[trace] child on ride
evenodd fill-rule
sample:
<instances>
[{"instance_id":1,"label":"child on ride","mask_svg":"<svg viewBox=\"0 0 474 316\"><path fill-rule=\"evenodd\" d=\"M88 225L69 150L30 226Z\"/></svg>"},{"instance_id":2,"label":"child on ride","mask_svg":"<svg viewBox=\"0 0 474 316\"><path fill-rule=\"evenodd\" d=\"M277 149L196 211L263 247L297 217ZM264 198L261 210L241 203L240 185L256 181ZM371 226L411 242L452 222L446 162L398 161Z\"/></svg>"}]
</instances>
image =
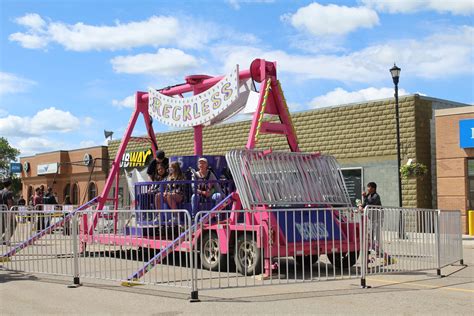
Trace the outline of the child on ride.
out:
<instances>
[{"instance_id":1,"label":"child on ride","mask_svg":"<svg viewBox=\"0 0 474 316\"><path fill-rule=\"evenodd\" d=\"M165 188L162 188L162 185L153 185L152 190L152 192L155 192L155 208L158 209L162 209L162 201L164 200L164 196ZM168 175L167 170L167 166L163 163L157 163L156 166L156 173L153 175L152 180L155 181L165 181Z\"/></svg>"},{"instance_id":2,"label":"child on ride","mask_svg":"<svg viewBox=\"0 0 474 316\"><path fill-rule=\"evenodd\" d=\"M177 209L178 204L182 202L184 198L184 185L180 183L172 183L175 181L180 181L185 180L185 178L180 167L179 162L175 161L170 164L169 173L169 177L168 175L167 181L171 181L167 185L164 197L168 205L172 209Z\"/></svg>"}]
</instances>

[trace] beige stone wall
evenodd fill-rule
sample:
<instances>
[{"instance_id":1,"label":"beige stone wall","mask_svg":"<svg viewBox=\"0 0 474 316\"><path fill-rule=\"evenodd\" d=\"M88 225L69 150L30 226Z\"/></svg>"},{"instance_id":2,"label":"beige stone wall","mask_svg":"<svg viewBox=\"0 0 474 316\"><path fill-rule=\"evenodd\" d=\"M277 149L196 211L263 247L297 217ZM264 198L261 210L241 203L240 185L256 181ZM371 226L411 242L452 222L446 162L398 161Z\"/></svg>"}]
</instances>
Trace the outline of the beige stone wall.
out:
<instances>
[{"instance_id":1,"label":"beige stone wall","mask_svg":"<svg viewBox=\"0 0 474 316\"><path fill-rule=\"evenodd\" d=\"M417 202L416 207L421 208L432 208L432 194L431 186L432 188L431 169L432 164L431 161L431 143L430 138L431 134L430 125L430 120L432 117L433 112L431 104L431 101L423 100L419 100L415 109L415 124L416 162L424 164L428 169L428 173L423 177L416 179L416 200Z\"/></svg>"}]
</instances>

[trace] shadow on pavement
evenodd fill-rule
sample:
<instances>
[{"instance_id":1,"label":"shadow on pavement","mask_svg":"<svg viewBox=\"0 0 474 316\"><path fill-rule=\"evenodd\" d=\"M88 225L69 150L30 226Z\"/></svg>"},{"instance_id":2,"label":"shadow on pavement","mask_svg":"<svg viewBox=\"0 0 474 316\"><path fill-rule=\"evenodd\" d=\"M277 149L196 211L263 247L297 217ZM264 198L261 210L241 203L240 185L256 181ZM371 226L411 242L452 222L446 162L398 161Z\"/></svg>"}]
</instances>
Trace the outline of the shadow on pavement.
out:
<instances>
[{"instance_id":1,"label":"shadow on pavement","mask_svg":"<svg viewBox=\"0 0 474 316\"><path fill-rule=\"evenodd\" d=\"M14 282L17 281L37 281L38 279L37 277L19 272L14 271L10 271L1 269L0 272L0 283Z\"/></svg>"}]
</instances>

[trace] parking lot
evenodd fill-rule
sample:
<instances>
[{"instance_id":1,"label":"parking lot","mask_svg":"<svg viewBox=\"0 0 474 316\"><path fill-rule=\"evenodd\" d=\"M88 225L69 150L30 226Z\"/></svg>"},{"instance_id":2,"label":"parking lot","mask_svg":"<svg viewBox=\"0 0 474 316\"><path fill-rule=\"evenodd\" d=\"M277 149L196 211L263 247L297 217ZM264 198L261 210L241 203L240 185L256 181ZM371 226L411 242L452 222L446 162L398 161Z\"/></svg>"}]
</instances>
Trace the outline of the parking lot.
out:
<instances>
[{"instance_id":1,"label":"parking lot","mask_svg":"<svg viewBox=\"0 0 474 316\"><path fill-rule=\"evenodd\" d=\"M4 270L0 271L0 296L2 300L2 314L94 314L98 315L115 314L176 315L187 313L192 314L319 314L338 313L365 314L369 313L412 314L471 314L474 307L474 240L464 240L464 256L467 267L457 265L443 268L443 278L439 278L434 271L424 271L390 275L375 275L366 279L370 289L360 289L359 279L354 279L309 283L229 289L216 289L200 291L200 303L190 303L188 299L189 291L148 285L126 288L115 282L83 280L83 286L78 288L67 288L72 280L66 278L17 273Z\"/></svg>"}]
</instances>

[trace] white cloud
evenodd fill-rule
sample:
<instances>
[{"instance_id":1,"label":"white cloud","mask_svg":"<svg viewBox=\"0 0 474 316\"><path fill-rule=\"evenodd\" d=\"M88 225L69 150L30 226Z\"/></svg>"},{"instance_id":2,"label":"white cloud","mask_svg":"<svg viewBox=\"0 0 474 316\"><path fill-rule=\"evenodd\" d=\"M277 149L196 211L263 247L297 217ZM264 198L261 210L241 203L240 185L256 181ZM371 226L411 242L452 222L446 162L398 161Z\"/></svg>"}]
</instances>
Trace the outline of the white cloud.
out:
<instances>
[{"instance_id":1,"label":"white cloud","mask_svg":"<svg viewBox=\"0 0 474 316\"><path fill-rule=\"evenodd\" d=\"M456 15L469 15L474 13L474 2L471 0L402 0L361 0L362 3L381 12L396 13L412 13L420 11L432 10L441 13L445 13L447 12Z\"/></svg>"},{"instance_id":2,"label":"white cloud","mask_svg":"<svg viewBox=\"0 0 474 316\"><path fill-rule=\"evenodd\" d=\"M68 111L59 110L51 106L50 108L42 110L38 112L32 117L31 122L31 127L38 129L40 131L50 131L69 132L79 128L80 124L80 120Z\"/></svg>"},{"instance_id":3,"label":"white cloud","mask_svg":"<svg viewBox=\"0 0 474 316\"><path fill-rule=\"evenodd\" d=\"M83 117L82 123L86 126L90 126L95 123L95 120L91 117L85 117L84 119Z\"/></svg>"},{"instance_id":4,"label":"white cloud","mask_svg":"<svg viewBox=\"0 0 474 316\"><path fill-rule=\"evenodd\" d=\"M161 48L154 54L147 54L149 53L126 56L118 56L112 59L111 61L114 71L118 73L141 74L150 74L162 76L169 76L176 75L196 67L199 64L197 59L193 56L189 55L178 49L168 48Z\"/></svg>"},{"instance_id":5,"label":"white cloud","mask_svg":"<svg viewBox=\"0 0 474 316\"><path fill-rule=\"evenodd\" d=\"M135 107L135 94L133 95L127 96L127 97L121 100L112 99L112 104L113 105L120 108L129 108L134 109Z\"/></svg>"},{"instance_id":6,"label":"white cloud","mask_svg":"<svg viewBox=\"0 0 474 316\"><path fill-rule=\"evenodd\" d=\"M43 137L27 137L29 138L24 138L14 145L14 146L20 150L22 156L27 156L35 154L41 152L46 152L59 149L65 144Z\"/></svg>"},{"instance_id":7,"label":"white cloud","mask_svg":"<svg viewBox=\"0 0 474 316\"><path fill-rule=\"evenodd\" d=\"M16 23L28 29L27 30L26 33L19 32L11 34L8 39L11 41L19 42L22 47L32 49L39 49L47 47L50 40L46 27L47 27L46 21L39 15L35 13L29 13L21 17L15 19Z\"/></svg>"},{"instance_id":8,"label":"white cloud","mask_svg":"<svg viewBox=\"0 0 474 316\"><path fill-rule=\"evenodd\" d=\"M74 24L52 21L47 23L39 14L28 14L16 19L16 23L26 28L26 32L20 32L14 33L9 36L10 41L18 42L22 47L33 49L45 48L50 43L56 43L68 50L76 51L109 50L127 49L135 47L148 46L156 47L166 45L175 45L185 48L200 48L209 41L219 36L219 30L211 23L203 22L189 18L181 18L170 16L152 16L146 20L126 23L117 22L113 25L91 25L80 22Z\"/></svg>"},{"instance_id":9,"label":"white cloud","mask_svg":"<svg viewBox=\"0 0 474 316\"><path fill-rule=\"evenodd\" d=\"M266 3L266 4L275 2L275 0L227 0L227 2L233 9L238 10L240 9L242 3L243 4L262 3Z\"/></svg>"},{"instance_id":10,"label":"white cloud","mask_svg":"<svg viewBox=\"0 0 474 316\"><path fill-rule=\"evenodd\" d=\"M89 140L84 140L86 141L81 141L79 145L81 149L82 148L91 147L98 146L98 145L95 141Z\"/></svg>"},{"instance_id":11,"label":"white cloud","mask_svg":"<svg viewBox=\"0 0 474 316\"><path fill-rule=\"evenodd\" d=\"M9 115L3 118L0 118L0 135L15 137L30 136L39 134L42 135L48 132L68 132L76 130L80 127L80 120L68 111L59 110L53 107L48 108L38 112L32 117L22 117L13 115Z\"/></svg>"},{"instance_id":12,"label":"white cloud","mask_svg":"<svg viewBox=\"0 0 474 316\"><path fill-rule=\"evenodd\" d=\"M9 38L10 41L14 41L19 42L22 47L30 49L41 49L47 47L48 43L48 42L47 38L37 34L33 34L17 32L10 35Z\"/></svg>"},{"instance_id":13,"label":"white cloud","mask_svg":"<svg viewBox=\"0 0 474 316\"><path fill-rule=\"evenodd\" d=\"M474 70L473 51L472 39L474 35L474 27L464 26L416 40L409 39L395 41L369 46L361 50L346 54L324 54L318 55L310 54L302 55L290 54L281 50L265 50L260 48L247 46L226 46L216 47L212 52L224 63L224 71L229 71L236 63L246 67L256 56L272 61L278 61L278 70L297 75L299 80L312 79L326 79L347 82L358 82L371 83L383 80L391 80L388 70L395 61L402 70L402 81L404 76L428 78L444 78L464 74L472 74Z\"/></svg>"},{"instance_id":14,"label":"white cloud","mask_svg":"<svg viewBox=\"0 0 474 316\"><path fill-rule=\"evenodd\" d=\"M113 26L99 26L89 25L82 23L77 23L73 25L69 25L62 23L51 23L49 27L49 32L53 40L65 46L66 49L77 51L102 50L113 50L148 45L169 44L178 33L179 24L178 20L172 17L153 16L147 20L140 22L134 22L122 24L118 23Z\"/></svg>"},{"instance_id":15,"label":"white cloud","mask_svg":"<svg viewBox=\"0 0 474 316\"><path fill-rule=\"evenodd\" d=\"M0 95L11 94L15 93L24 92L28 90L32 86L36 84L34 81L20 77L12 73L0 72Z\"/></svg>"},{"instance_id":16,"label":"white cloud","mask_svg":"<svg viewBox=\"0 0 474 316\"><path fill-rule=\"evenodd\" d=\"M394 96L394 88L380 88L368 87L370 88L363 89L356 91L350 92L345 90L341 88L337 88L321 96L316 97L311 100L310 105L314 108L318 108L335 105L339 105L357 102L387 98ZM399 95L406 95L409 93L403 89L399 89Z\"/></svg>"},{"instance_id":17,"label":"white cloud","mask_svg":"<svg viewBox=\"0 0 474 316\"><path fill-rule=\"evenodd\" d=\"M380 23L377 13L372 9L365 7L352 7L333 5L335 4L324 5L314 2L305 7L300 8L293 14L287 14L281 17L283 20L287 20L296 28L310 33L317 36L340 35L349 33L359 28L370 28Z\"/></svg>"},{"instance_id":18,"label":"white cloud","mask_svg":"<svg viewBox=\"0 0 474 316\"><path fill-rule=\"evenodd\" d=\"M44 19L39 15L35 13L29 13L21 17L15 19L15 22L20 25L36 30L42 30L46 25L46 23Z\"/></svg>"},{"instance_id":19,"label":"white cloud","mask_svg":"<svg viewBox=\"0 0 474 316\"><path fill-rule=\"evenodd\" d=\"M0 109L0 117L3 117L7 115L9 113L5 110L3 109Z\"/></svg>"}]
</instances>

